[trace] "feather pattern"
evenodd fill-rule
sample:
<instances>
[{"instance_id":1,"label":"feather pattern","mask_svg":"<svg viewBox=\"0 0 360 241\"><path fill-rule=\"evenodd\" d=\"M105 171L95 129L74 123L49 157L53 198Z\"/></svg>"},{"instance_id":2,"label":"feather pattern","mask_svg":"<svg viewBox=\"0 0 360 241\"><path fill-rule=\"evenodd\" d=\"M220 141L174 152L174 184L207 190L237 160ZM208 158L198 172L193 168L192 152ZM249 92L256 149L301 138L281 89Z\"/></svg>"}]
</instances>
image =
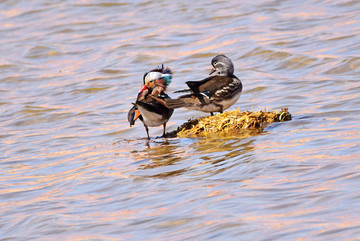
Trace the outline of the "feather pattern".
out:
<instances>
[{"instance_id":1,"label":"feather pattern","mask_svg":"<svg viewBox=\"0 0 360 241\"><path fill-rule=\"evenodd\" d=\"M242 91L242 83L233 73L234 69L232 61L224 55L218 55L212 59L212 64L214 69L209 77L199 81L187 81L186 83L190 89L177 91L177 93L190 92L190 94L180 96L179 98L165 101L169 108L179 108L184 107L193 110L198 110L206 112L221 112L235 103L239 98Z\"/></svg>"}]
</instances>

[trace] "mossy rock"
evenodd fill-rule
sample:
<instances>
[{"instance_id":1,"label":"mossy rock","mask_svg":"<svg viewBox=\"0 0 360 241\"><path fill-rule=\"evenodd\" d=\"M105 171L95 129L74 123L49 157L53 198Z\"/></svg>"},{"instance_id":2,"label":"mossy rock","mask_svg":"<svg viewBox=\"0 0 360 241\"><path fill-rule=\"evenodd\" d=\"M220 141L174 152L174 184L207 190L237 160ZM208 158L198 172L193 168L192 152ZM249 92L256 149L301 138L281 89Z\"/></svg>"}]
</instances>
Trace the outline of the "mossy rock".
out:
<instances>
[{"instance_id":1,"label":"mossy rock","mask_svg":"<svg viewBox=\"0 0 360 241\"><path fill-rule=\"evenodd\" d=\"M190 120L182 125L176 130L167 134L167 136L176 136L182 138L194 138L199 137L214 138L246 136L261 132L267 125L271 123L291 120L291 115L286 107L280 110L282 111L271 111L273 112L264 111L252 112L248 111L242 112L239 110L227 111L223 113L212 116L208 116Z\"/></svg>"}]
</instances>

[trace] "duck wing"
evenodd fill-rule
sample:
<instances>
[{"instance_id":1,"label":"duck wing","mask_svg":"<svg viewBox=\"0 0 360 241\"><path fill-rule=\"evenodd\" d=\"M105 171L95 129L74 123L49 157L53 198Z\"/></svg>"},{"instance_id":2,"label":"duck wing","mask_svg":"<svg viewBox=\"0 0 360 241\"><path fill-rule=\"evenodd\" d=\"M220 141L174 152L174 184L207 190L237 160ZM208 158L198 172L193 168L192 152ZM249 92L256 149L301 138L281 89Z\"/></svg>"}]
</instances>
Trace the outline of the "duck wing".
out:
<instances>
[{"instance_id":1,"label":"duck wing","mask_svg":"<svg viewBox=\"0 0 360 241\"><path fill-rule=\"evenodd\" d=\"M211 77L208 77L202 80L198 81L189 81L185 82L193 93L196 94L200 93L201 91L200 92L200 87L204 85L205 84L210 81L211 82L213 80L214 76L209 76Z\"/></svg>"},{"instance_id":2,"label":"duck wing","mask_svg":"<svg viewBox=\"0 0 360 241\"><path fill-rule=\"evenodd\" d=\"M234 78L229 76L211 76L201 81L189 81L185 83L190 87L194 94L200 94L204 95L209 98L212 98L215 94L221 90L225 91L234 81Z\"/></svg>"}]
</instances>

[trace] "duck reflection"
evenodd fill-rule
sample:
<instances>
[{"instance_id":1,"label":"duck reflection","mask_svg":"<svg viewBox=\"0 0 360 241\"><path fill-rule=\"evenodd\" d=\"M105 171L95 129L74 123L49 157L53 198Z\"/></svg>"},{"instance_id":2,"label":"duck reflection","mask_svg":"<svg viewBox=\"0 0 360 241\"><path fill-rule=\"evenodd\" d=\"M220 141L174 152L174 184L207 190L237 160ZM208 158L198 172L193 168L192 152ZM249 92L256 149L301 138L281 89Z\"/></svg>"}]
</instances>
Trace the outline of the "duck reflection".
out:
<instances>
[{"instance_id":1,"label":"duck reflection","mask_svg":"<svg viewBox=\"0 0 360 241\"><path fill-rule=\"evenodd\" d=\"M253 140L245 139L218 139L214 140L198 139L171 139L169 140L163 140L160 142L151 142L151 147L138 151L133 152L133 158L140 164L137 169L138 171L143 170L139 174L142 176L160 178L180 175L186 172L195 172L194 176L206 174L221 172L228 168L251 160L250 156L253 156L254 149ZM217 168L218 165L223 165L220 163L229 164L221 168Z\"/></svg>"},{"instance_id":2,"label":"duck reflection","mask_svg":"<svg viewBox=\"0 0 360 241\"><path fill-rule=\"evenodd\" d=\"M147 142L147 147L141 150L133 150L132 155L136 162L140 162L140 169L154 168L163 166L167 166L172 165L179 161L183 159L183 156L180 149L182 147L173 142L170 142L166 139L160 139L156 141L151 141ZM146 162L146 164L143 163Z\"/></svg>"}]
</instances>

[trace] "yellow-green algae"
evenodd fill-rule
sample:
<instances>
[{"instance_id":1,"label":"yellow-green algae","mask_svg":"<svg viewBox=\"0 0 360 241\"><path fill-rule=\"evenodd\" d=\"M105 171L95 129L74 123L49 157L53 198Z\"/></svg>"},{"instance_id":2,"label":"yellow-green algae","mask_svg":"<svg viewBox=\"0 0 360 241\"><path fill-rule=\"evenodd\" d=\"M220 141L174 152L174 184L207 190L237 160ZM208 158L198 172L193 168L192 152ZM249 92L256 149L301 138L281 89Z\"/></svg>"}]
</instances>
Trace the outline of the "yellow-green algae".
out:
<instances>
[{"instance_id":1,"label":"yellow-green algae","mask_svg":"<svg viewBox=\"0 0 360 241\"><path fill-rule=\"evenodd\" d=\"M194 138L198 137L215 138L227 137L246 136L261 132L267 125L271 123L291 120L291 115L286 107L280 110L282 111L262 111L252 112L248 111L242 112L239 110L227 111L223 113L212 116L201 117L196 119L192 119L182 125L176 130L168 134L168 136L176 136L182 138Z\"/></svg>"}]
</instances>

